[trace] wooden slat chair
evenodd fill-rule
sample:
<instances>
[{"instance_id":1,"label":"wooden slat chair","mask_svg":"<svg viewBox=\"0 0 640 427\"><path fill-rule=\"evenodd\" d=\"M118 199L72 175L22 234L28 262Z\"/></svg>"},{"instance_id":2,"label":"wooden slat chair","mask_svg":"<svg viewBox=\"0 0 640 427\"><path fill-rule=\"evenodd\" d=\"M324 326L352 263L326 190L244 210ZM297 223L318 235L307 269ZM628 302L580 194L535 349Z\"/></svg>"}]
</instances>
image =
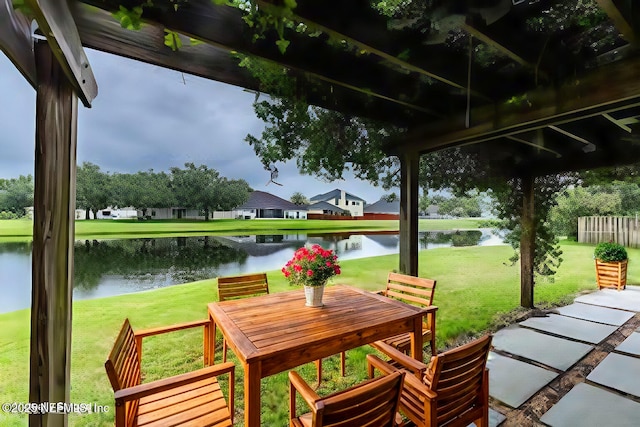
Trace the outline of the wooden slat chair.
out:
<instances>
[{"instance_id":1,"label":"wooden slat chair","mask_svg":"<svg viewBox=\"0 0 640 427\"><path fill-rule=\"evenodd\" d=\"M391 427L396 425L395 421L404 379L404 372L398 371L386 376L370 380L345 390L337 392L322 398L294 371L289 371L290 385L290 427L354 427ZM300 416L296 416L296 393L299 393L312 411Z\"/></svg>"},{"instance_id":2,"label":"wooden slat chair","mask_svg":"<svg viewBox=\"0 0 640 427\"><path fill-rule=\"evenodd\" d=\"M210 320L198 321L134 332L127 318L104 365L115 394L115 427L135 426L142 427L163 427L183 425L228 427L233 425L235 370L232 362L207 367L191 372L141 384L141 360L142 338L149 336L196 327L204 326L205 348L207 344ZM229 374L228 391L229 404L227 403L216 377L223 374Z\"/></svg>"},{"instance_id":3,"label":"wooden slat chair","mask_svg":"<svg viewBox=\"0 0 640 427\"><path fill-rule=\"evenodd\" d=\"M436 284L435 280L390 272L388 275L387 286L381 294L410 304L415 305L429 310L425 315L423 321L423 342L429 341L432 355L436 355L436 315L437 307L432 305ZM408 353L411 347L411 339L409 333L405 333L383 340L383 342L395 348L404 353ZM379 342L371 344L376 348Z\"/></svg>"},{"instance_id":4,"label":"wooden slat chair","mask_svg":"<svg viewBox=\"0 0 640 427\"><path fill-rule=\"evenodd\" d=\"M219 301L223 301L269 294L268 280L266 273L251 274L234 276L218 277L218 297ZM227 358L228 346L226 341L223 337L223 362L226 362Z\"/></svg>"},{"instance_id":5,"label":"wooden slat chair","mask_svg":"<svg viewBox=\"0 0 640 427\"><path fill-rule=\"evenodd\" d=\"M419 362L389 346L383 346L383 352L415 375L406 375L400 405L400 412L418 427L434 427L438 426L457 427L465 427L473 422L479 427L488 427L489 393L489 379L486 363L491 346L492 337L488 335L472 342L432 357L429 366ZM376 369L386 375L396 372L398 368L369 353L367 359L369 376L373 377Z\"/></svg>"}]
</instances>

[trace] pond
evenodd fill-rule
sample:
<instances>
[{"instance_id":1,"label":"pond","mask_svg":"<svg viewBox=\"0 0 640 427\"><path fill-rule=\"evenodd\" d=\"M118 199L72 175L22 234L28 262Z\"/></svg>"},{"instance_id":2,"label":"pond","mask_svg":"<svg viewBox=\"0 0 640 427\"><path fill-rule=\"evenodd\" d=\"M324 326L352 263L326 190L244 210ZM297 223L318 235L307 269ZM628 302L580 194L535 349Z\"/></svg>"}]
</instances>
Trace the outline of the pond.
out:
<instances>
[{"instance_id":1,"label":"pond","mask_svg":"<svg viewBox=\"0 0 640 427\"><path fill-rule=\"evenodd\" d=\"M214 277L280 269L292 256L296 249L306 244L319 244L325 248L334 250L342 260L399 253L399 237L397 233L356 234L352 233L336 234L304 234L225 236L179 237L144 239L125 239L76 241L74 250L75 268L73 299L77 300L103 297L152 289ZM29 308L31 299L31 243L0 243L0 313ZM419 238L420 249L453 246L494 245L503 243L501 238L493 234L490 229L465 231L421 232Z\"/></svg>"}]
</instances>

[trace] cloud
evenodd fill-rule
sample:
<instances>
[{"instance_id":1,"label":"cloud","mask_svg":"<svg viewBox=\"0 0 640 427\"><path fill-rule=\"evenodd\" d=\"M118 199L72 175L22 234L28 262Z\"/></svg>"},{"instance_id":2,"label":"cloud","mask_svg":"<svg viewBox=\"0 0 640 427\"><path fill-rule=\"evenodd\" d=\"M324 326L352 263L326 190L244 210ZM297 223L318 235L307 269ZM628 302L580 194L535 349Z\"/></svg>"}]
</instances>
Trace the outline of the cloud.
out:
<instances>
[{"instance_id":1,"label":"cloud","mask_svg":"<svg viewBox=\"0 0 640 427\"><path fill-rule=\"evenodd\" d=\"M85 108L80 104L78 116L78 163L86 161L99 165L103 171L127 173L150 169L166 171L173 166L182 166L186 162L205 164L231 179L245 179L254 189L266 191L287 199L296 191L309 196L340 188L374 203L385 191L347 175L344 181L327 183L312 177L299 175L294 161L278 165L280 187L272 184L266 185L270 176L244 138L248 133L258 135L264 126L255 116L252 106L254 94L237 87L212 81L120 57L86 49L100 91L91 108ZM35 92L5 56L0 54L0 94L4 112L0 117L0 177L7 178L34 173Z\"/></svg>"}]
</instances>

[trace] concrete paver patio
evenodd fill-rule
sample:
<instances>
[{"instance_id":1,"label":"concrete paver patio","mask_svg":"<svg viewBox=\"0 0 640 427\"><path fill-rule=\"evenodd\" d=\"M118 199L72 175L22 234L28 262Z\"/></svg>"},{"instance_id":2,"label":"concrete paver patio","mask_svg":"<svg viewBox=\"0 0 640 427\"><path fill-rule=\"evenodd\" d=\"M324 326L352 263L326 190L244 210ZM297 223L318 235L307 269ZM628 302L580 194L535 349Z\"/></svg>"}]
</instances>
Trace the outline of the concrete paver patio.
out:
<instances>
[{"instance_id":1,"label":"concrete paver patio","mask_svg":"<svg viewBox=\"0 0 640 427\"><path fill-rule=\"evenodd\" d=\"M602 290L578 297L573 304L553 310L545 317L532 317L516 325L497 332L494 336L494 350L489 356L491 406L494 411L490 420L490 426L512 427L533 426L598 426L623 427L640 425L640 308L640 286L627 286L626 291ZM502 422L498 415L506 417Z\"/></svg>"}]
</instances>

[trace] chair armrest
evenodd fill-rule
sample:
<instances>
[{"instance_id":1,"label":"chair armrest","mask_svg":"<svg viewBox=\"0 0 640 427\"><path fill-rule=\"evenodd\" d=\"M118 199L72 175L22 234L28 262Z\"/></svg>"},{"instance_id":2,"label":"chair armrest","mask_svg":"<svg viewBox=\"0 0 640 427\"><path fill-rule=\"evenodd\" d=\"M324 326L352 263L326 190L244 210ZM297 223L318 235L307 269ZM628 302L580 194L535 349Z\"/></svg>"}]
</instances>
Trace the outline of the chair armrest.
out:
<instances>
[{"instance_id":1,"label":"chair armrest","mask_svg":"<svg viewBox=\"0 0 640 427\"><path fill-rule=\"evenodd\" d=\"M135 336L143 338L149 336L170 332L191 328L196 327L207 326L211 323L209 319L188 322L167 326L154 328L150 328L137 331L134 332Z\"/></svg>"},{"instance_id":2,"label":"chair armrest","mask_svg":"<svg viewBox=\"0 0 640 427\"><path fill-rule=\"evenodd\" d=\"M317 412L316 402L321 398L300 376L296 371L289 371L288 375L290 380L289 393L289 413L290 425L295 427L303 425L297 418L296 409L296 391L298 392L307 404L313 413Z\"/></svg>"},{"instance_id":3,"label":"chair armrest","mask_svg":"<svg viewBox=\"0 0 640 427\"><path fill-rule=\"evenodd\" d=\"M409 356L399 351L398 350L382 341L377 341L370 344L373 347L386 355L391 359L397 362L406 369L414 373L417 378L422 378L427 369L428 365Z\"/></svg>"},{"instance_id":4,"label":"chair armrest","mask_svg":"<svg viewBox=\"0 0 640 427\"><path fill-rule=\"evenodd\" d=\"M435 312L438 310L438 306L430 305L432 306L424 307L422 309L423 313L426 314L434 314L435 316Z\"/></svg>"},{"instance_id":5,"label":"chair armrest","mask_svg":"<svg viewBox=\"0 0 640 427\"><path fill-rule=\"evenodd\" d=\"M134 334L137 348L140 359L140 363L142 363L142 339L146 337L172 332L198 327L204 327L203 352L203 362L205 366L210 365L213 361L208 361L207 352L209 345L208 341L209 329L212 322L208 319L194 321L181 323L168 326L144 329L138 331L134 331Z\"/></svg>"},{"instance_id":6,"label":"chair armrest","mask_svg":"<svg viewBox=\"0 0 640 427\"><path fill-rule=\"evenodd\" d=\"M397 368L380 359L378 356L371 354L366 355L368 375L370 379L374 377L374 369L378 369L382 374L387 375L398 370Z\"/></svg>"},{"instance_id":7,"label":"chair armrest","mask_svg":"<svg viewBox=\"0 0 640 427\"><path fill-rule=\"evenodd\" d=\"M147 383L134 386L116 391L114 396L116 401L127 401L134 400L170 389L226 373L230 373L230 378L229 385L231 390L234 379L235 365L231 362L227 362L220 364L204 368L194 371Z\"/></svg>"},{"instance_id":8,"label":"chair armrest","mask_svg":"<svg viewBox=\"0 0 640 427\"><path fill-rule=\"evenodd\" d=\"M320 397L300 376L296 371L289 371L289 378L291 387L291 391L297 390L310 407L315 410L314 402L320 399Z\"/></svg>"}]
</instances>

